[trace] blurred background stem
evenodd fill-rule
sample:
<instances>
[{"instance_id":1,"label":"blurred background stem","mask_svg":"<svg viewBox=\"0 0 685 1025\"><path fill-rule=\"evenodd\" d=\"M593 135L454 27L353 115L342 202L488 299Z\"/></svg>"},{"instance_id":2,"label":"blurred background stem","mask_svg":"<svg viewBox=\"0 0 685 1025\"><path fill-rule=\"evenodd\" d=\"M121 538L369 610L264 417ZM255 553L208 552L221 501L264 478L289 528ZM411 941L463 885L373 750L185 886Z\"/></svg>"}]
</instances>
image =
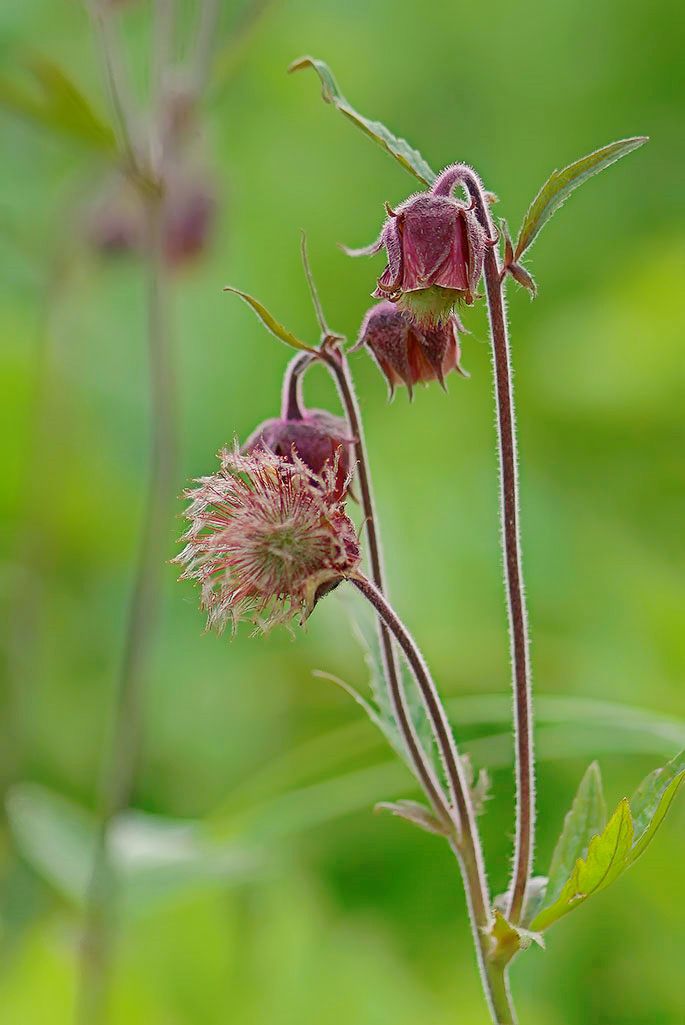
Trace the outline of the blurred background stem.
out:
<instances>
[{"instance_id":1,"label":"blurred background stem","mask_svg":"<svg viewBox=\"0 0 685 1025\"><path fill-rule=\"evenodd\" d=\"M97 1025L107 1019L108 985L112 967L117 889L116 869L111 859L110 828L115 816L130 804L138 767L143 733L145 679L161 602L162 580L169 539L168 525L176 487L176 401L170 326L171 321L164 244L164 187L161 175L162 153L160 147L141 161L135 128L136 116L129 94L128 83L108 12L96 3L90 3L90 12L103 57L103 62L121 141L132 179L138 183L146 220L146 260L148 280L148 370L150 395L151 445L148 484L133 585L128 610L124 648L100 789L100 819L85 907L75 1019L82 1025ZM168 0L155 5L153 111L150 141L157 142L154 124L165 72L173 57L174 5ZM154 170L154 180L150 176L150 165Z\"/></svg>"},{"instance_id":2,"label":"blurred background stem","mask_svg":"<svg viewBox=\"0 0 685 1025\"><path fill-rule=\"evenodd\" d=\"M88 895L82 943L77 1022L91 1025L105 1020L107 987L112 957L112 928L115 911L116 879L108 848L109 827L116 814L128 806L134 786L142 739L145 676L161 602L161 586L169 538L169 525L176 484L176 430L175 387L169 323L169 303L162 234L163 197L151 192L146 199L149 236L148 336L152 442L147 502L141 532L137 564L129 608L123 659L117 687L111 732L101 790L100 826Z\"/></svg>"}]
</instances>

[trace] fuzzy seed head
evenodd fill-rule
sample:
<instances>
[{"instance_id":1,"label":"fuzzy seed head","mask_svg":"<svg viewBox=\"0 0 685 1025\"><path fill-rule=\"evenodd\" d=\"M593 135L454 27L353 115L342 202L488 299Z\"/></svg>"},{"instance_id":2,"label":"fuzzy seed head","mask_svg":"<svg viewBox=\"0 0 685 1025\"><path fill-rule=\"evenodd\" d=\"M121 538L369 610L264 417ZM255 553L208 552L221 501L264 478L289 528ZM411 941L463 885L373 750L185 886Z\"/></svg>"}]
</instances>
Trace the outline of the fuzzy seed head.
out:
<instances>
[{"instance_id":1,"label":"fuzzy seed head","mask_svg":"<svg viewBox=\"0 0 685 1025\"><path fill-rule=\"evenodd\" d=\"M240 619L249 619L264 631L278 623L287 623L297 616L304 622L319 598L359 567L360 553L356 531L336 494L337 461L317 476L295 455L291 463L262 448L244 456L236 447L220 452L220 470L195 482L199 485L185 493L190 503L184 515L191 525L182 539L187 544L174 561L184 567L181 579L194 579L201 587L201 606L208 616L207 626L222 631L230 620L234 631Z\"/></svg>"}]
</instances>

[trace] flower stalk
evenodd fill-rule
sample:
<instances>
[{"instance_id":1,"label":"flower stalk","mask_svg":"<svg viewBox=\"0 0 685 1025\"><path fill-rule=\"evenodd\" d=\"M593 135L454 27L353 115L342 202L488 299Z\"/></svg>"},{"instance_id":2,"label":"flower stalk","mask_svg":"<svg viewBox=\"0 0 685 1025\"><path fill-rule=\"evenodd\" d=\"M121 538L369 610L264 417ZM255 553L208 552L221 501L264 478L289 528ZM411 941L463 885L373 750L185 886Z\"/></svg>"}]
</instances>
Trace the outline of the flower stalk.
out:
<instances>
[{"instance_id":1,"label":"flower stalk","mask_svg":"<svg viewBox=\"0 0 685 1025\"><path fill-rule=\"evenodd\" d=\"M520 921L526 892L532 873L535 820L533 718L529 648L528 620L524 586L519 528L519 489L514 399L508 330L504 299L504 284L506 277L498 256L495 230L482 184L475 172L466 165L453 165L440 175L433 190L445 194L460 184L468 192L477 217L489 240L484 256L483 269L490 327L497 416L497 431L500 486L501 535L503 548L513 682L516 761L516 834L513 875L509 895L508 919L514 925Z\"/></svg>"}]
</instances>

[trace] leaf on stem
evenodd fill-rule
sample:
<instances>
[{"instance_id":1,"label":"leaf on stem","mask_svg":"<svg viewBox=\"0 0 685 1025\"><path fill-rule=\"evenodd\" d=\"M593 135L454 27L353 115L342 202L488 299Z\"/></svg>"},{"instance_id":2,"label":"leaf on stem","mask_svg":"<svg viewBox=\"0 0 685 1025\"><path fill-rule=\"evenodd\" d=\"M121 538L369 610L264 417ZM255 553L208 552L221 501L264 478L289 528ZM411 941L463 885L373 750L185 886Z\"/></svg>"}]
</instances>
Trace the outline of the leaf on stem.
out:
<instances>
[{"instance_id":1,"label":"leaf on stem","mask_svg":"<svg viewBox=\"0 0 685 1025\"><path fill-rule=\"evenodd\" d=\"M567 880L559 889L558 882L574 846L579 847L593 815L598 822L602 811L598 780L593 781L590 768L585 776L565 824L562 839L566 836L567 842L558 856L556 849L550 874L555 873L554 887L550 878L545 907L536 916L531 924L532 929L544 930L590 896L602 890L627 870L644 851L653 838L685 776L685 752L681 752L664 767L650 774L640 785L630 801L626 797L621 801L604 829L590 840L586 854L578 858Z\"/></svg>"},{"instance_id":2,"label":"leaf on stem","mask_svg":"<svg viewBox=\"0 0 685 1025\"><path fill-rule=\"evenodd\" d=\"M410 800L400 800L396 802L381 802L375 805L375 812L388 811L393 815L402 818L425 831L436 835L449 836L452 832L424 804Z\"/></svg>"},{"instance_id":3,"label":"leaf on stem","mask_svg":"<svg viewBox=\"0 0 685 1025\"><path fill-rule=\"evenodd\" d=\"M414 773L413 763L396 723L388 690L380 651L380 647L376 622L368 616L362 619L353 618L352 625L353 632L362 648L370 676L370 686L378 708L378 712L383 724L383 731L412 773ZM407 703L410 718L414 727L419 743L428 756L438 778L442 778L443 770L436 748L430 724L414 680L402 658L397 663Z\"/></svg>"},{"instance_id":4,"label":"leaf on stem","mask_svg":"<svg viewBox=\"0 0 685 1025\"><path fill-rule=\"evenodd\" d=\"M544 949L544 940L540 933L511 924L500 910L495 909L493 919L487 934L489 943L488 960L505 967L519 951L527 949L534 942Z\"/></svg>"},{"instance_id":5,"label":"leaf on stem","mask_svg":"<svg viewBox=\"0 0 685 1025\"><path fill-rule=\"evenodd\" d=\"M28 66L37 86L33 90L25 88L9 79L0 78L0 104L13 113L48 128L60 135L100 152L111 153L116 150L116 139L114 131L95 111L88 99L63 69L45 57L34 57Z\"/></svg>"},{"instance_id":6,"label":"leaf on stem","mask_svg":"<svg viewBox=\"0 0 685 1025\"><path fill-rule=\"evenodd\" d=\"M367 119L350 105L341 92L331 70L325 62L310 56L303 56L291 64L287 71L294 72L310 66L318 75L322 88L322 97L326 103L331 104L400 163L402 167L425 185L431 185L437 176L417 150L413 148L403 139L396 136L380 122Z\"/></svg>"},{"instance_id":7,"label":"leaf on stem","mask_svg":"<svg viewBox=\"0 0 685 1025\"><path fill-rule=\"evenodd\" d=\"M542 931L586 900L589 896L602 890L617 878L625 869L625 862L630 850L633 838L633 825L628 799L622 799L602 833L593 837L589 845L586 857L578 859L570 876L562 888L557 898L537 915L531 924L533 929Z\"/></svg>"},{"instance_id":8,"label":"leaf on stem","mask_svg":"<svg viewBox=\"0 0 685 1025\"><path fill-rule=\"evenodd\" d=\"M662 768L656 770L646 777L635 792L630 802L634 822L636 839L631 850L630 865L644 852L651 841L664 818L680 786L685 778L685 751L678 754Z\"/></svg>"},{"instance_id":9,"label":"leaf on stem","mask_svg":"<svg viewBox=\"0 0 685 1025\"><path fill-rule=\"evenodd\" d=\"M593 836L599 835L606 825L607 813L599 767L594 761L589 767L580 782L570 810L566 815L563 828L554 850L549 871L549 879L545 901L549 904L556 900L571 874L578 859L584 856Z\"/></svg>"},{"instance_id":10,"label":"leaf on stem","mask_svg":"<svg viewBox=\"0 0 685 1025\"><path fill-rule=\"evenodd\" d=\"M587 155L564 168L553 172L542 187L529 208L523 222L514 253L514 262L518 261L524 252L532 245L542 228L552 215L566 200L573 190L590 177L607 167L628 153L644 144L649 138L641 136L617 141Z\"/></svg>"},{"instance_id":11,"label":"leaf on stem","mask_svg":"<svg viewBox=\"0 0 685 1025\"><path fill-rule=\"evenodd\" d=\"M383 714L382 711L365 698L351 685L334 674L321 670L314 670L312 675L316 677L333 683L350 696L364 711L371 722L385 737L393 748L401 757L405 758L405 753L401 738L393 720Z\"/></svg>"},{"instance_id":12,"label":"leaf on stem","mask_svg":"<svg viewBox=\"0 0 685 1025\"><path fill-rule=\"evenodd\" d=\"M232 292L240 297L253 309L268 331L281 341L295 349L312 353L317 351L300 340L283 326L259 301L250 295L231 286L225 286L224 291Z\"/></svg>"}]
</instances>

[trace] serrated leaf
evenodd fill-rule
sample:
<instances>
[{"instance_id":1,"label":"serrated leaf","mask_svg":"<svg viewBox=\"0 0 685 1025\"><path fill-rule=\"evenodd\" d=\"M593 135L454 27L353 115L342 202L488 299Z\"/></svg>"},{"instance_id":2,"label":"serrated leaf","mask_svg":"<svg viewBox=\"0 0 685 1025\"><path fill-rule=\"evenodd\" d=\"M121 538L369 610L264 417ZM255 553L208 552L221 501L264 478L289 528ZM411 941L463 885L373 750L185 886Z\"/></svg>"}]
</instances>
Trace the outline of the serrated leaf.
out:
<instances>
[{"instance_id":1,"label":"serrated leaf","mask_svg":"<svg viewBox=\"0 0 685 1025\"><path fill-rule=\"evenodd\" d=\"M395 802L380 802L376 804L374 811L388 811L394 816L402 818L425 831L436 835L447 836L451 835L449 828L445 827L429 808L418 802L410 800L402 800Z\"/></svg>"},{"instance_id":2,"label":"serrated leaf","mask_svg":"<svg viewBox=\"0 0 685 1025\"><path fill-rule=\"evenodd\" d=\"M647 137L642 136L617 141L587 155L564 168L553 172L542 187L529 208L520 231L513 259L517 262L521 256L534 242L542 228L552 215L566 200L573 190L589 178L648 141Z\"/></svg>"},{"instance_id":3,"label":"serrated leaf","mask_svg":"<svg viewBox=\"0 0 685 1025\"><path fill-rule=\"evenodd\" d=\"M630 804L635 826L635 840L630 853L630 865L644 852L651 841L664 818L680 786L685 778L685 750L661 768L649 774L640 785L631 799Z\"/></svg>"},{"instance_id":4,"label":"serrated leaf","mask_svg":"<svg viewBox=\"0 0 685 1025\"><path fill-rule=\"evenodd\" d=\"M555 901L569 878L578 859L583 857L593 836L601 834L606 824L606 806L604 798L600 771L597 762L592 762L581 780L570 809L565 818L563 828L554 850L549 871L549 879L546 895L546 903L550 904Z\"/></svg>"},{"instance_id":5,"label":"serrated leaf","mask_svg":"<svg viewBox=\"0 0 685 1025\"><path fill-rule=\"evenodd\" d=\"M384 724L384 731L388 737L395 736L393 746L414 774L413 764L396 723L385 677L380 651L380 644L375 617L368 615L364 618L353 618L353 632L361 645L370 675L370 686ZM397 663L410 717L419 743L428 756L439 780L443 775L443 768L438 756L433 735L429 721L415 682L403 659L399 658Z\"/></svg>"},{"instance_id":6,"label":"serrated leaf","mask_svg":"<svg viewBox=\"0 0 685 1025\"><path fill-rule=\"evenodd\" d=\"M269 332L277 338L293 348L303 351L315 353L315 349L303 342L288 330L254 297L231 286L225 286L224 291L232 292L244 300L255 312Z\"/></svg>"},{"instance_id":7,"label":"serrated leaf","mask_svg":"<svg viewBox=\"0 0 685 1025\"><path fill-rule=\"evenodd\" d=\"M43 57L36 57L28 65L38 87L33 91L25 89L11 80L0 78L0 103L13 113L31 120L63 136L102 152L114 152L116 148L116 137L111 127L97 114L87 98L66 72L55 63Z\"/></svg>"},{"instance_id":8,"label":"serrated leaf","mask_svg":"<svg viewBox=\"0 0 685 1025\"><path fill-rule=\"evenodd\" d=\"M381 122L368 119L353 108L342 94L331 70L325 62L310 56L303 56L292 63L287 71L294 72L310 66L318 75L322 88L322 97L326 103L331 104L400 163L402 167L425 185L431 185L437 176L417 150L411 147L406 140L396 136Z\"/></svg>"},{"instance_id":9,"label":"serrated leaf","mask_svg":"<svg viewBox=\"0 0 685 1025\"><path fill-rule=\"evenodd\" d=\"M590 842L586 857L578 859L571 875L555 901L544 908L532 921L531 928L537 931L542 931L582 903L590 896L604 889L624 871L633 840L633 822L628 800L623 798L600 835L594 836Z\"/></svg>"}]
</instances>

